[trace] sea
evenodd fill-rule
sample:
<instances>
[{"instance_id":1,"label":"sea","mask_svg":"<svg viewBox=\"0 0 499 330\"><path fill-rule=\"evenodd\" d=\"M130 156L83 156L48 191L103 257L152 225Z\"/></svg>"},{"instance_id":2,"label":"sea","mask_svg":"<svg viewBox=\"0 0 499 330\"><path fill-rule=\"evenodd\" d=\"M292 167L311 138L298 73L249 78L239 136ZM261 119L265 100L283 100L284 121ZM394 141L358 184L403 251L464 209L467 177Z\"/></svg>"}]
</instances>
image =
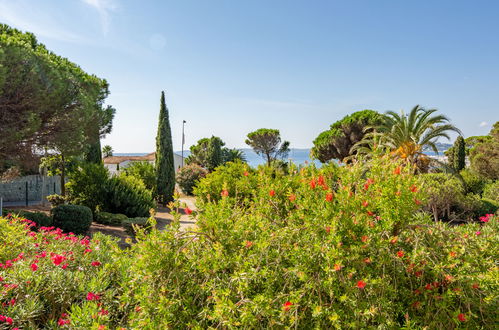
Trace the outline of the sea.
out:
<instances>
[{"instance_id":1,"label":"sea","mask_svg":"<svg viewBox=\"0 0 499 330\"><path fill-rule=\"evenodd\" d=\"M301 165L313 163L319 168L322 164L319 160L312 160L310 157L310 149L301 149L291 148L289 155L283 160L292 162L297 165ZM257 154L251 149L245 148L239 149L243 152L246 157L246 160L251 167L257 167L258 165L265 164L266 160L262 157ZM442 153L448 148L439 148L439 153L438 155L431 151L426 151L425 154L432 157L441 157L445 154ZM148 153L115 153L114 156L142 156ZM184 150L184 157L189 156L190 152L189 150ZM181 151L176 151L177 155L181 155Z\"/></svg>"}]
</instances>

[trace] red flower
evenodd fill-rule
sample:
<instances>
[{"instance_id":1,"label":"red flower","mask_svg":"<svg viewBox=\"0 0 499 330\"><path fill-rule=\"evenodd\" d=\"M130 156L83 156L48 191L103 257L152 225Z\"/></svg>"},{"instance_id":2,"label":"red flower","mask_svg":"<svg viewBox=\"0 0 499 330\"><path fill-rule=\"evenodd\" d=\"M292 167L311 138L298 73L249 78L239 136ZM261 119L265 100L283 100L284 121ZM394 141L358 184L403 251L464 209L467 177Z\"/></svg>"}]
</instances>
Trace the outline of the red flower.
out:
<instances>
[{"instance_id":1,"label":"red flower","mask_svg":"<svg viewBox=\"0 0 499 330\"><path fill-rule=\"evenodd\" d=\"M289 311L291 307L293 304L292 302L288 301L286 301L283 305L284 312L285 311Z\"/></svg>"},{"instance_id":2,"label":"red flower","mask_svg":"<svg viewBox=\"0 0 499 330\"><path fill-rule=\"evenodd\" d=\"M401 194L400 190L399 192L398 190L395 194L396 196L400 196Z\"/></svg>"},{"instance_id":3,"label":"red flower","mask_svg":"<svg viewBox=\"0 0 499 330\"><path fill-rule=\"evenodd\" d=\"M312 179L310 182L310 186L312 189L316 188L316 183L315 179Z\"/></svg>"},{"instance_id":4,"label":"red flower","mask_svg":"<svg viewBox=\"0 0 499 330\"><path fill-rule=\"evenodd\" d=\"M101 265L102 264L98 261L93 261L91 264L92 266L97 267Z\"/></svg>"},{"instance_id":5,"label":"red flower","mask_svg":"<svg viewBox=\"0 0 499 330\"><path fill-rule=\"evenodd\" d=\"M291 194L289 197L289 199L292 203L293 202L296 200L296 195L295 194Z\"/></svg>"},{"instance_id":6,"label":"red flower","mask_svg":"<svg viewBox=\"0 0 499 330\"><path fill-rule=\"evenodd\" d=\"M368 241L368 237L369 238L367 235L363 235L361 238L361 241L364 242Z\"/></svg>"},{"instance_id":7,"label":"red flower","mask_svg":"<svg viewBox=\"0 0 499 330\"><path fill-rule=\"evenodd\" d=\"M250 241L246 241L245 243L245 247L248 248L250 248L253 244L254 243Z\"/></svg>"},{"instance_id":8,"label":"red flower","mask_svg":"<svg viewBox=\"0 0 499 330\"><path fill-rule=\"evenodd\" d=\"M393 173L396 175L399 175L401 173L401 169L399 165L394 171Z\"/></svg>"},{"instance_id":9,"label":"red flower","mask_svg":"<svg viewBox=\"0 0 499 330\"><path fill-rule=\"evenodd\" d=\"M275 191L274 190L270 190L269 193L269 194L271 197L275 196Z\"/></svg>"},{"instance_id":10,"label":"red flower","mask_svg":"<svg viewBox=\"0 0 499 330\"><path fill-rule=\"evenodd\" d=\"M415 193L415 192L419 191L418 190L417 186L413 185L410 187L411 192Z\"/></svg>"},{"instance_id":11,"label":"red flower","mask_svg":"<svg viewBox=\"0 0 499 330\"><path fill-rule=\"evenodd\" d=\"M400 258L402 258L404 255L404 251L400 250L397 252L397 256Z\"/></svg>"},{"instance_id":12,"label":"red flower","mask_svg":"<svg viewBox=\"0 0 499 330\"><path fill-rule=\"evenodd\" d=\"M98 330L105 330L106 328L106 326L104 325L99 325L98 328Z\"/></svg>"},{"instance_id":13,"label":"red flower","mask_svg":"<svg viewBox=\"0 0 499 330\"><path fill-rule=\"evenodd\" d=\"M369 202L367 201L365 201L362 203L363 207L367 207L369 204Z\"/></svg>"},{"instance_id":14,"label":"red flower","mask_svg":"<svg viewBox=\"0 0 499 330\"><path fill-rule=\"evenodd\" d=\"M58 266L59 265L66 259L66 257L61 255L55 255L51 257L52 262L53 260L54 265Z\"/></svg>"},{"instance_id":15,"label":"red flower","mask_svg":"<svg viewBox=\"0 0 499 330\"><path fill-rule=\"evenodd\" d=\"M100 296L97 294L91 293L93 292L88 292L87 296L86 297L87 300L90 301L96 301L100 300Z\"/></svg>"},{"instance_id":16,"label":"red flower","mask_svg":"<svg viewBox=\"0 0 499 330\"><path fill-rule=\"evenodd\" d=\"M36 263L32 263L30 267L31 267L32 271L36 271L38 268L37 264Z\"/></svg>"},{"instance_id":17,"label":"red flower","mask_svg":"<svg viewBox=\"0 0 499 330\"><path fill-rule=\"evenodd\" d=\"M342 268L343 267L339 264L334 264L333 268L335 272L336 271L340 271Z\"/></svg>"},{"instance_id":18,"label":"red flower","mask_svg":"<svg viewBox=\"0 0 499 330\"><path fill-rule=\"evenodd\" d=\"M457 315L457 317L459 321L464 322L466 321L466 317L465 314L461 313Z\"/></svg>"},{"instance_id":19,"label":"red flower","mask_svg":"<svg viewBox=\"0 0 499 330\"><path fill-rule=\"evenodd\" d=\"M246 170L243 174L244 176L248 176L249 174Z\"/></svg>"},{"instance_id":20,"label":"red flower","mask_svg":"<svg viewBox=\"0 0 499 330\"><path fill-rule=\"evenodd\" d=\"M225 197L229 196L229 192L225 189L223 189L221 193L222 198L223 197Z\"/></svg>"},{"instance_id":21,"label":"red flower","mask_svg":"<svg viewBox=\"0 0 499 330\"><path fill-rule=\"evenodd\" d=\"M430 283L428 283L425 287L426 290L431 290L432 288L432 284Z\"/></svg>"},{"instance_id":22,"label":"red flower","mask_svg":"<svg viewBox=\"0 0 499 330\"><path fill-rule=\"evenodd\" d=\"M333 193L329 192L331 193L327 193L326 196L326 200L327 202L331 202L333 199Z\"/></svg>"},{"instance_id":23,"label":"red flower","mask_svg":"<svg viewBox=\"0 0 499 330\"><path fill-rule=\"evenodd\" d=\"M184 210L187 215L193 214L192 213L193 211L188 207L184 207L186 208Z\"/></svg>"},{"instance_id":24,"label":"red flower","mask_svg":"<svg viewBox=\"0 0 499 330\"><path fill-rule=\"evenodd\" d=\"M362 289L364 289L366 285L366 282L365 282L361 280L360 279L357 283L357 288Z\"/></svg>"},{"instance_id":25,"label":"red flower","mask_svg":"<svg viewBox=\"0 0 499 330\"><path fill-rule=\"evenodd\" d=\"M478 289L479 288L479 284L478 283L474 283L472 286L473 289Z\"/></svg>"},{"instance_id":26,"label":"red flower","mask_svg":"<svg viewBox=\"0 0 499 330\"><path fill-rule=\"evenodd\" d=\"M61 318L58 321L58 325L61 326L63 326L67 324L70 324L70 320L69 319L65 319Z\"/></svg>"},{"instance_id":27,"label":"red flower","mask_svg":"<svg viewBox=\"0 0 499 330\"><path fill-rule=\"evenodd\" d=\"M68 264L66 263L61 266L61 267L64 271L68 266Z\"/></svg>"},{"instance_id":28,"label":"red flower","mask_svg":"<svg viewBox=\"0 0 499 330\"><path fill-rule=\"evenodd\" d=\"M414 199L414 201L417 205L421 205L421 201L417 199Z\"/></svg>"},{"instance_id":29,"label":"red flower","mask_svg":"<svg viewBox=\"0 0 499 330\"><path fill-rule=\"evenodd\" d=\"M323 176L321 174L318 179L318 185L323 186L325 185L325 180Z\"/></svg>"},{"instance_id":30,"label":"red flower","mask_svg":"<svg viewBox=\"0 0 499 330\"><path fill-rule=\"evenodd\" d=\"M371 211L367 211L367 213L369 216L373 216L375 214Z\"/></svg>"},{"instance_id":31,"label":"red flower","mask_svg":"<svg viewBox=\"0 0 499 330\"><path fill-rule=\"evenodd\" d=\"M101 315L108 315L109 313L109 311L104 309L101 309L98 314Z\"/></svg>"},{"instance_id":32,"label":"red flower","mask_svg":"<svg viewBox=\"0 0 499 330\"><path fill-rule=\"evenodd\" d=\"M364 259L364 262L368 264L372 263L371 262L371 259L368 257Z\"/></svg>"}]
</instances>

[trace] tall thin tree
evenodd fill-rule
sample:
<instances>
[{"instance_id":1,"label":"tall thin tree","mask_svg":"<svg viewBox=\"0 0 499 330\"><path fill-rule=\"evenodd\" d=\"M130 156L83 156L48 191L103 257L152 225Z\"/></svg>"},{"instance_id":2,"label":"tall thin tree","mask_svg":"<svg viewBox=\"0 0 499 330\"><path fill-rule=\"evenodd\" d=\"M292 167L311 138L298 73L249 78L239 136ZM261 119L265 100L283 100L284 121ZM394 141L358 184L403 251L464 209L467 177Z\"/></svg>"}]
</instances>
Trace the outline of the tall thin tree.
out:
<instances>
[{"instance_id":1,"label":"tall thin tree","mask_svg":"<svg viewBox=\"0 0 499 330\"><path fill-rule=\"evenodd\" d=\"M466 155L465 148L465 142L463 137L462 136L458 136L454 144L454 153L453 162L454 162L453 166L456 171L460 171L465 168L465 159Z\"/></svg>"},{"instance_id":2,"label":"tall thin tree","mask_svg":"<svg viewBox=\"0 0 499 330\"><path fill-rule=\"evenodd\" d=\"M164 90L163 92L162 90L160 102L160 110L157 135L156 140L156 154L155 158L156 178L156 196L159 203L166 204L173 200L173 196L175 183L175 175L173 149L171 129L168 110L166 106Z\"/></svg>"}]
</instances>

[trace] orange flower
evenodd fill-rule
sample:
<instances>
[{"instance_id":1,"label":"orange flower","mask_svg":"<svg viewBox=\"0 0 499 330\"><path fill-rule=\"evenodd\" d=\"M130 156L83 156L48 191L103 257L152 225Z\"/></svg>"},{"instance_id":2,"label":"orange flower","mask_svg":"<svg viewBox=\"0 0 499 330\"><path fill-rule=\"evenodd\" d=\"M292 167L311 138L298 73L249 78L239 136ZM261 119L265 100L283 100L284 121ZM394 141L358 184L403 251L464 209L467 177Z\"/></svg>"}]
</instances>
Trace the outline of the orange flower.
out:
<instances>
[{"instance_id":1,"label":"orange flower","mask_svg":"<svg viewBox=\"0 0 499 330\"><path fill-rule=\"evenodd\" d=\"M414 199L414 201L417 205L421 205L421 201L417 199Z\"/></svg>"},{"instance_id":2,"label":"orange flower","mask_svg":"<svg viewBox=\"0 0 499 330\"><path fill-rule=\"evenodd\" d=\"M367 207L369 204L369 202L367 201L365 201L362 203L363 207Z\"/></svg>"},{"instance_id":3,"label":"orange flower","mask_svg":"<svg viewBox=\"0 0 499 330\"><path fill-rule=\"evenodd\" d=\"M367 211L367 213L369 216L373 216L375 214L371 211Z\"/></svg>"},{"instance_id":4,"label":"orange flower","mask_svg":"<svg viewBox=\"0 0 499 330\"><path fill-rule=\"evenodd\" d=\"M333 268L335 272L336 271L340 271L342 268L343 267L339 264L334 264Z\"/></svg>"},{"instance_id":5,"label":"orange flower","mask_svg":"<svg viewBox=\"0 0 499 330\"><path fill-rule=\"evenodd\" d=\"M478 283L474 283L472 286L473 289L478 289L479 288L479 284Z\"/></svg>"},{"instance_id":6,"label":"orange flower","mask_svg":"<svg viewBox=\"0 0 499 330\"><path fill-rule=\"evenodd\" d=\"M224 189L223 189L221 193L222 198L223 197L225 197L229 196L229 194L228 190Z\"/></svg>"},{"instance_id":7,"label":"orange flower","mask_svg":"<svg viewBox=\"0 0 499 330\"><path fill-rule=\"evenodd\" d=\"M415 193L415 192L419 191L418 190L417 186L413 185L410 187L411 192Z\"/></svg>"},{"instance_id":8,"label":"orange flower","mask_svg":"<svg viewBox=\"0 0 499 330\"><path fill-rule=\"evenodd\" d=\"M364 259L364 262L368 264L372 263L371 262L371 259L368 257Z\"/></svg>"},{"instance_id":9,"label":"orange flower","mask_svg":"<svg viewBox=\"0 0 499 330\"><path fill-rule=\"evenodd\" d=\"M368 236L364 235L361 237L362 242L367 242L368 240Z\"/></svg>"},{"instance_id":10,"label":"orange flower","mask_svg":"<svg viewBox=\"0 0 499 330\"><path fill-rule=\"evenodd\" d=\"M326 194L326 198L325 198L327 202L331 202L333 199L333 194L334 193L330 192Z\"/></svg>"},{"instance_id":11,"label":"orange flower","mask_svg":"<svg viewBox=\"0 0 499 330\"><path fill-rule=\"evenodd\" d=\"M289 199L292 203L293 202L296 200L296 195L295 194L291 194L289 197Z\"/></svg>"},{"instance_id":12,"label":"orange flower","mask_svg":"<svg viewBox=\"0 0 499 330\"><path fill-rule=\"evenodd\" d=\"M270 190L269 193L269 194L271 197L275 196L275 191L274 190Z\"/></svg>"},{"instance_id":13,"label":"orange flower","mask_svg":"<svg viewBox=\"0 0 499 330\"><path fill-rule=\"evenodd\" d=\"M396 175L399 175L401 173L401 169L400 166L397 166L397 167L394 171L393 173Z\"/></svg>"},{"instance_id":14,"label":"orange flower","mask_svg":"<svg viewBox=\"0 0 499 330\"><path fill-rule=\"evenodd\" d=\"M248 176L249 174L246 170L243 174L244 176Z\"/></svg>"},{"instance_id":15,"label":"orange flower","mask_svg":"<svg viewBox=\"0 0 499 330\"><path fill-rule=\"evenodd\" d=\"M323 186L325 185L325 180L323 176L321 174L318 179L318 185Z\"/></svg>"},{"instance_id":16,"label":"orange flower","mask_svg":"<svg viewBox=\"0 0 499 330\"><path fill-rule=\"evenodd\" d=\"M250 241L246 241L245 243L245 247L248 248L250 248L253 244L254 243Z\"/></svg>"},{"instance_id":17,"label":"orange flower","mask_svg":"<svg viewBox=\"0 0 499 330\"><path fill-rule=\"evenodd\" d=\"M328 234L330 233L331 227L327 226L326 225L325 229Z\"/></svg>"},{"instance_id":18,"label":"orange flower","mask_svg":"<svg viewBox=\"0 0 499 330\"><path fill-rule=\"evenodd\" d=\"M456 257L456 252L452 251L448 254L452 257Z\"/></svg>"},{"instance_id":19,"label":"orange flower","mask_svg":"<svg viewBox=\"0 0 499 330\"><path fill-rule=\"evenodd\" d=\"M317 188L316 187L316 182L314 178L310 181L310 187L313 189Z\"/></svg>"}]
</instances>

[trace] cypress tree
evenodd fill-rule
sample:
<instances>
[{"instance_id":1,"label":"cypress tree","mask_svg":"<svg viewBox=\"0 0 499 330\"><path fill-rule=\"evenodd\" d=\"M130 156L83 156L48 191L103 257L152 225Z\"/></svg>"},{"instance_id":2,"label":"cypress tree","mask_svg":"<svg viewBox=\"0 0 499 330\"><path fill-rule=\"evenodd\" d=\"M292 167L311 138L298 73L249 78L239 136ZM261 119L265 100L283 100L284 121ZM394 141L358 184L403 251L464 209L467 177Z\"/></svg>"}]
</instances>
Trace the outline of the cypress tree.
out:
<instances>
[{"instance_id":1,"label":"cypress tree","mask_svg":"<svg viewBox=\"0 0 499 330\"><path fill-rule=\"evenodd\" d=\"M462 136L458 136L454 144L454 152L453 163L454 161L453 167L454 167L456 171L460 171L465 168L465 156L466 158L465 149L465 142L463 137Z\"/></svg>"},{"instance_id":2,"label":"cypress tree","mask_svg":"<svg viewBox=\"0 0 499 330\"><path fill-rule=\"evenodd\" d=\"M165 98L164 91L161 92L160 110L157 135L156 140L156 154L155 158L156 178L156 195L159 203L166 204L173 200L173 196L175 183L175 174L173 152L173 148L168 110L165 103Z\"/></svg>"}]
</instances>

